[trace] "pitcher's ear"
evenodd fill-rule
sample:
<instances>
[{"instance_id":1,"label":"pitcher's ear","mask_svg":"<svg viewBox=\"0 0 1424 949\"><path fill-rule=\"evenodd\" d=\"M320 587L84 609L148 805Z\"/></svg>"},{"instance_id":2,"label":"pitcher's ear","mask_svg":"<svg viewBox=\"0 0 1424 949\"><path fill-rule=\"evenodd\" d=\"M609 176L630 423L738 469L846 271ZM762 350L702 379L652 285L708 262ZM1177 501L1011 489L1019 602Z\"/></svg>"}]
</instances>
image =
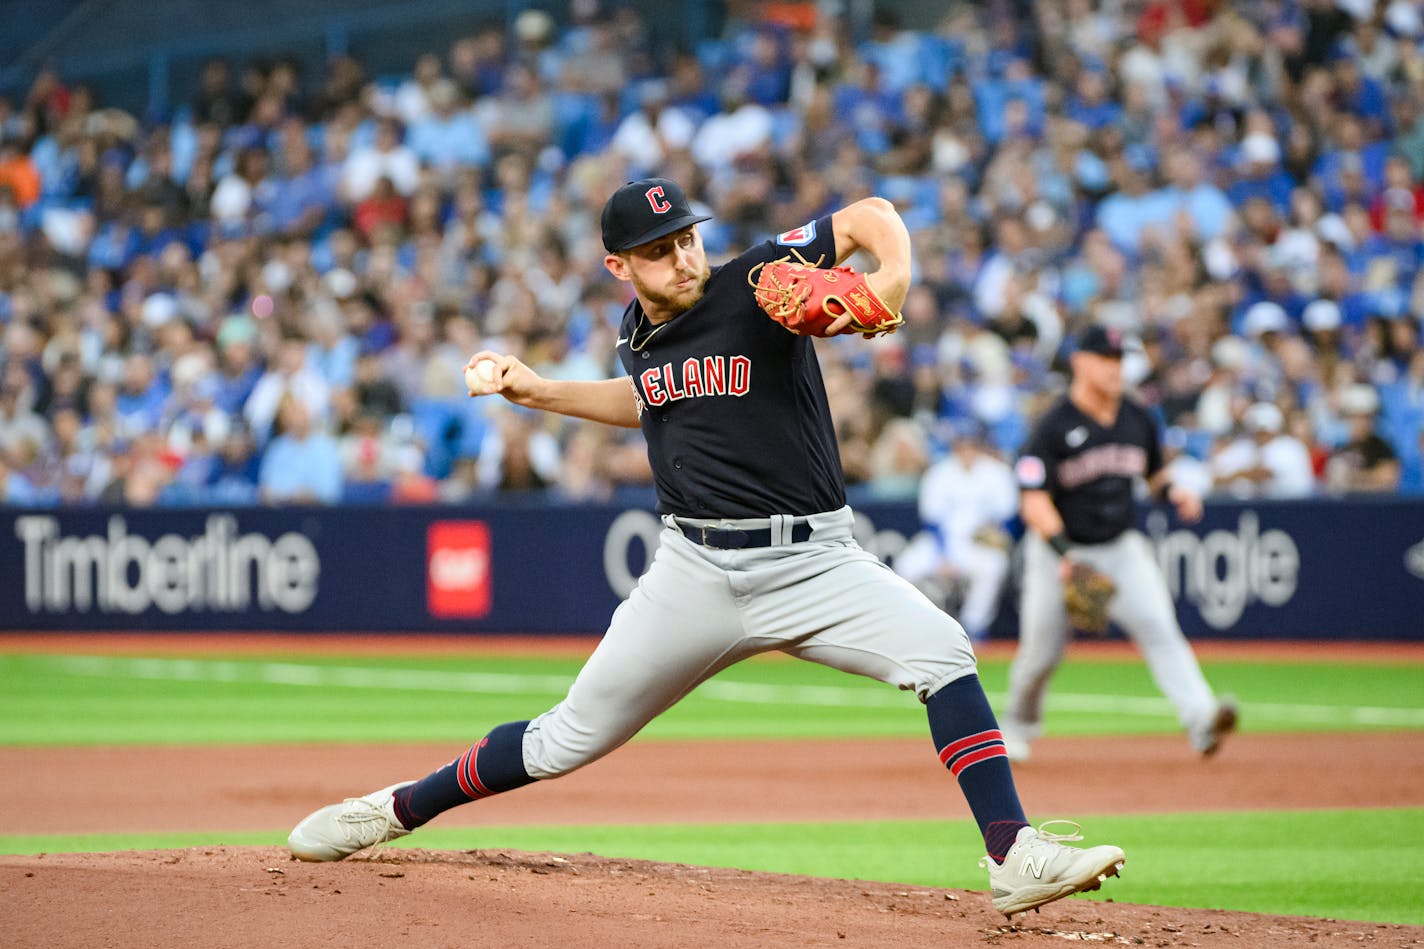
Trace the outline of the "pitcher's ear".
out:
<instances>
[{"instance_id":1,"label":"pitcher's ear","mask_svg":"<svg viewBox=\"0 0 1424 949\"><path fill-rule=\"evenodd\" d=\"M613 276L621 281L627 282L631 280L631 275L626 257L620 254L610 253L604 257L604 266Z\"/></svg>"}]
</instances>

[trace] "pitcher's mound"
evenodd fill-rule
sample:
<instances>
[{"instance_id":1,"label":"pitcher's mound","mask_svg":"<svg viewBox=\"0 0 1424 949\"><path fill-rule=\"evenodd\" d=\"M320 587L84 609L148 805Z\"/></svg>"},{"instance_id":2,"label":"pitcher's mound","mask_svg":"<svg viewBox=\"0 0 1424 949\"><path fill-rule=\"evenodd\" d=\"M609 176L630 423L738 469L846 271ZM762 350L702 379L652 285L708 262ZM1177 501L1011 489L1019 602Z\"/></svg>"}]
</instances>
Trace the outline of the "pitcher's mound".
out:
<instances>
[{"instance_id":1,"label":"pitcher's mound","mask_svg":"<svg viewBox=\"0 0 1424 949\"><path fill-rule=\"evenodd\" d=\"M1001 945L1018 947L1061 946L1066 942L1159 946L1404 945L1424 944L1424 928L1117 904L1069 898L1006 923L983 892L952 891L874 882L835 880L600 857L496 850L461 851L389 850L335 864L300 864L279 848L208 847L166 851L0 856L0 928L9 947L278 947L409 945L428 947L726 947L874 947Z\"/></svg>"}]
</instances>

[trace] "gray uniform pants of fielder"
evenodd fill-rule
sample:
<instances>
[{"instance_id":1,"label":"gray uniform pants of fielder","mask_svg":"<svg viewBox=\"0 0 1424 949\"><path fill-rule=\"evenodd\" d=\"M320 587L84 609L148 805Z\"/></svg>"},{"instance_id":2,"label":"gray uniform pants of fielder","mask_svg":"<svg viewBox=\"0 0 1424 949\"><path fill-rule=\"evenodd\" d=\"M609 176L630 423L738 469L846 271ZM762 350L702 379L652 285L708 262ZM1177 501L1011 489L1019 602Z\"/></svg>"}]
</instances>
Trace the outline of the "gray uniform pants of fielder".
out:
<instances>
[{"instance_id":1,"label":"gray uniform pants of fielder","mask_svg":"<svg viewBox=\"0 0 1424 949\"><path fill-rule=\"evenodd\" d=\"M523 737L523 762L529 775L542 780L566 774L614 750L710 676L753 654L775 650L912 691L923 701L946 684L976 671L976 659L961 626L852 539L850 508L810 516L810 540L741 550L710 549L685 537L667 516L655 557L630 596L615 611L608 630L561 703L531 722ZM768 527L768 520L716 521L716 526L743 529ZM789 536L790 517L775 520ZM681 519L683 525L715 523Z\"/></svg>"},{"instance_id":2,"label":"gray uniform pants of fielder","mask_svg":"<svg viewBox=\"0 0 1424 949\"><path fill-rule=\"evenodd\" d=\"M1178 622L1170 592L1147 539L1139 531L1131 530L1104 544L1074 546L1071 556L1110 576L1118 589L1110 605L1110 616L1139 649L1159 690L1170 700L1182 725L1194 736L1210 727L1218 703ZM1012 757L1022 757L1021 746L1041 734L1043 706L1050 678L1063 658L1070 635L1057 555L1038 534L1031 532L1024 539L1024 572L1019 647L1010 669L1008 702L1001 724Z\"/></svg>"}]
</instances>

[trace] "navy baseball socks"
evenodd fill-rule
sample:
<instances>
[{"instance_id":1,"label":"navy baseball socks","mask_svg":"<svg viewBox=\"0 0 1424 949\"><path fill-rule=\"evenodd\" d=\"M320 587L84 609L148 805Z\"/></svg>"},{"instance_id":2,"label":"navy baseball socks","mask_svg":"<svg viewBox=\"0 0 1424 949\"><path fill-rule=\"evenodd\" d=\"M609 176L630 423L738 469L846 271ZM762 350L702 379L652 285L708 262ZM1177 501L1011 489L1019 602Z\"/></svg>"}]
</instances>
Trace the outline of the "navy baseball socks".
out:
<instances>
[{"instance_id":1,"label":"navy baseball socks","mask_svg":"<svg viewBox=\"0 0 1424 949\"><path fill-rule=\"evenodd\" d=\"M394 814L408 832L428 822L440 813L462 804L526 785L535 781L524 769L522 754L522 740L529 721L520 721L499 725L457 759L420 780L397 789L393 796Z\"/></svg>"},{"instance_id":2,"label":"navy baseball socks","mask_svg":"<svg viewBox=\"0 0 1424 949\"><path fill-rule=\"evenodd\" d=\"M380 790L319 809L301 821L288 836L289 849L294 856L305 861L338 861L356 852L406 835L443 811L464 803L533 782L522 764L522 740L528 721L502 724L456 760L419 781L394 784Z\"/></svg>"},{"instance_id":3,"label":"navy baseball socks","mask_svg":"<svg viewBox=\"0 0 1424 949\"><path fill-rule=\"evenodd\" d=\"M1004 741L977 675L968 675L942 688L926 701L931 732L941 760L957 779L984 837L987 854L980 864L988 870L993 907L1009 918L1071 894L1097 889L1108 876L1117 876L1125 860L1122 849L1107 844L1083 849L1065 846L1064 842L1082 840L1078 826L1066 821L1050 821L1035 829L1027 823L1016 791ZM1067 825L1068 833L1056 833L1048 828Z\"/></svg>"},{"instance_id":4,"label":"navy baseball socks","mask_svg":"<svg viewBox=\"0 0 1424 949\"><path fill-rule=\"evenodd\" d=\"M987 852L995 861L1003 862L1020 829L1029 826L1018 798L1002 735L977 675L972 674L951 682L929 697L926 704L931 733L941 761L957 780L984 837Z\"/></svg>"}]
</instances>

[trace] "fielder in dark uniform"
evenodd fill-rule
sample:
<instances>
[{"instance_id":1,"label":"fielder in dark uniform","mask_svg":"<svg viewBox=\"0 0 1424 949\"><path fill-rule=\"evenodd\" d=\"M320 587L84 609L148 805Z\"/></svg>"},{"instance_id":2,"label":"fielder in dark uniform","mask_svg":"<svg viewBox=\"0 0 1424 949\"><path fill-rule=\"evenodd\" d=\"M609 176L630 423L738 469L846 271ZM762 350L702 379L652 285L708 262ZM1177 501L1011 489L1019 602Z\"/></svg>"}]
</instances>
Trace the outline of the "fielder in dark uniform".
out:
<instances>
[{"instance_id":1,"label":"fielder in dark uniform","mask_svg":"<svg viewBox=\"0 0 1424 949\"><path fill-rule=\"evenodd\" d=\"M696 225L701 221L675 182L657 178L628 183L610 198L601 216L606 268L636 292L622 319L617 348L628 377L594 382L544 380L512 355L478 352L469 362L472 395L500 394L518 404L644 431L665 526L655 557L560 704L534 719L499 725L466 752L426 777L321 809L298 825L288 842L302 860L332 860L407 833L451 806L573 771L611 751L713 674L751 655L774 649L911 690L925 705L939 758L956 778L983 833L995 908L1009 915L1084 889L1094 889L1124 861L1119 847L1064 847L1066 837L1032 829L1021 808L999 730L977 677L975 656L963 628L854 541L833 425L812 340L776 324L757 304L747 278L754 266L792 254L831 267L862 248L880 263L868 280L884 302L898 311L910 281L910 244L904 225L888 201L871 197L765 242L718 268L710 269ZM831 325L829 334L844 329L846 317Z\"/></svg>"},{"instance_id":2,"label":"fielder in dark uniform","mask_svg":"<svg viewBox=\"0 0 1424 949\"><path fill-rule=\"evenodd\" d=\"M1024 542L1024 571L1018 651L1011 667L1008 700L1003 729L1011 759L1026 760L1030 741L1040 734L1043 702L1050 678L1062 659L1070 636L1063 586L1074 561L1084 562L1110 577L1117 587L1108 613L1141 650L1156 684L1172 703L1196 751L1212 755L1238 718L1234 701L1215 698L1179 625L1168 587L1146 538L1135 527L1135 482L1145 478L1152 493L1173 502L1181 519L1195 522L1202 514L1201 498L1189 489L1170 484L1163 469L1159 427L1143 407L1123 395L1121 332L1094 325L1085 332L1071 358L1072 381L1069 392L1042 415L1022 449L1015 469L1021 490L1021 516L1029 529Z\"/></svg>"}]
</instances>

